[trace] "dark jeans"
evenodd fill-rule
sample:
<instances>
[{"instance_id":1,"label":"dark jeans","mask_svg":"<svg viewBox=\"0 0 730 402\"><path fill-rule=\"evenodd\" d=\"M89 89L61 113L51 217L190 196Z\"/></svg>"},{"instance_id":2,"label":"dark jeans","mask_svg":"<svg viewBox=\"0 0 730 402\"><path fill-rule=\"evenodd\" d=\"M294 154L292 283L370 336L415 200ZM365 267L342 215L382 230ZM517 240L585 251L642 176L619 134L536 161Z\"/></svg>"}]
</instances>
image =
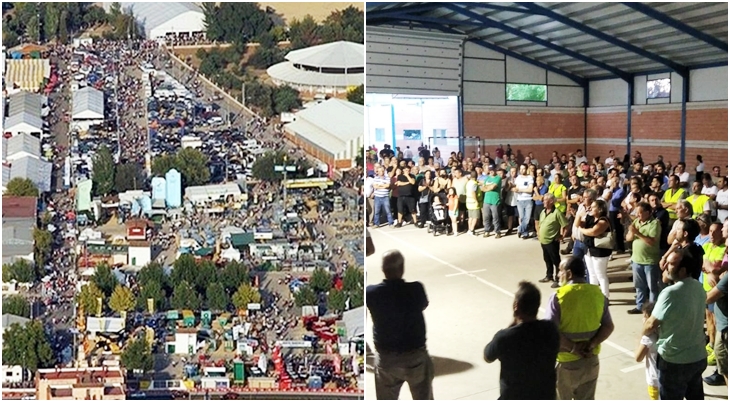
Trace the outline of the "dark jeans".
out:
<instances>
[{"instance_id":1,"label":"dark jeans","mask_svg":"<svg viewBox=\"0 0 730 402\"><path fill-rule=\"evenodd\" d=\"M588 253L587 246L582 241L576 240L573 245L572 254L573 256L580 259L585 267L585 257ZM590 283L588 270L586 268L585 272L586 272L585 278L586 276L586 282Z\"/></svg>"},{"instance_id":2,"label":"dark jeans","mask_svg":"<svg viewBox=\"0 0 730 402\"><path fill-rule=\"evenodd\" d=\"M557 280L557 276L556 275L560 264L559 245L559 241L554 241L548 244L541 244L543 253L543 258L545 262L546 266L546 277Z\"/></svg>"},{"instance_id":3,"label":"dark jeans","mask_svg":"<svg viewBox=\"0 0 730 402\"><path fill-rule=\"evenodd\" d=\"M667 362L659 355L657 358L657 365L659 376L659 391L661 400L681 400L686 398L688 400L704 400L704 395L702 375L707 365L706 359L687 364L678 364Z\"/></svg>"},{"instance_id":4,"label":"dark jeans","mask_svg":"<svg viewBox=\"0 0 730 402\"><path fill-rule=\"evenodd\" d=\"M424 203L420 203L418 204L419 214L418 218L421 225L425 225L426 223L430 218L430 211L429 204L430 203L426 202Z\"/></svg>"},{"instance_id":5,"label":"dark jeans","mask_svg":"<svg viewBox=\"0 0 730 402\"><path fill-rule=\"evenodd\" d=\"M615 251L621 252L621 253L625 252L624 229L623 225L621 223L621 219L618 218L618 211L609 212L609 219L612 226L614 232L615 244Z\"/></svg>"}]
</instances>

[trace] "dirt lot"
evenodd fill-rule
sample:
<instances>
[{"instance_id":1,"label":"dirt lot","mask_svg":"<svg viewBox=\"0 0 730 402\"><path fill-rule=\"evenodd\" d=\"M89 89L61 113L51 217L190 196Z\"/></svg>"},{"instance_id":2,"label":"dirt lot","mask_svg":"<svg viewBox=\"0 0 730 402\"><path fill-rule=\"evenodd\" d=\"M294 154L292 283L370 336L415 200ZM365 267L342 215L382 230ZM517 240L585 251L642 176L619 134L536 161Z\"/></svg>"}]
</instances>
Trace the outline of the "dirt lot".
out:
<instances>
[{"instance_id":1,"label":"dirt lot","mask_svg":"<svg viewBox=\"0 0 730 402\"><path fill-rule=\"evenodd\" d=\"M276 13L283 17L285 24L296 18L300 20L308 14L312 16L316 21L321 22L334 11L344 9L351 5L361 10L363 9L363 2L289 2L285 3L281 2L259 2L262 9L268 6L274 8Z\"/></svg>"}]
</instances>

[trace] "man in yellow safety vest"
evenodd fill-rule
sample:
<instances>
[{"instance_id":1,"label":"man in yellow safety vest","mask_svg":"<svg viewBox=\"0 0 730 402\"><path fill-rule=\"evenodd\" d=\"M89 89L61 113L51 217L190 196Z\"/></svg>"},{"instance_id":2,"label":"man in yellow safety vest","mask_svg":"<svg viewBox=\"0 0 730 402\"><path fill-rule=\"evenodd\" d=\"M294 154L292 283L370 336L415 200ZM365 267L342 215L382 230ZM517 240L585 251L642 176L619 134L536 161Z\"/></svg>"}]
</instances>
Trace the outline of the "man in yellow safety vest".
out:
<instances>
[{"instance_id":1,"label":"man in yellow safety vest","mask_svg":"<svg viewBox=\"0 0 730 402\"><path fill-rule=\"evenodd\" d=\"M603 295L599 286L587 283L585 277L585 266L580 259L572 257L562 261L559 271L560 286L549 301L546 319L551 320L557 325L560 333L560 351L557 358L556 372L557 376L557 398L564 400L576 399L585 400L594 399L599 371L599 360L600 344L606 340L615 329L608 307L608 299Z\"/></svg>"},{"instance_id":2,"label":"man in yellow safety vest","mask_svg":"<svg viewBox=\"0 0 730 402\"><path fill-rule=\"evenodd\" d=\"M668 189L666 190L662 199L662 204L669 214L670 226L677 218L675 207L678 201L682 199L686 198L685 190L679 187L679 177L676 175L670 175L668 182Z\"/></svg>"},{"instance_id":3,"label":"man in yellow safety vest","mask_svg":"<svg viewBox=\"0 0 730 402\"><path fill-rule=\"evenodd\" d=\"M692 185L692 195L686 198L692 206L693 211L692 218L695 219L700 215L704 213L709 216L711 215L710 198L706 195L702 194L702 188L703 186L701 182L695 181Z\"/></svg>"}]
</instances>

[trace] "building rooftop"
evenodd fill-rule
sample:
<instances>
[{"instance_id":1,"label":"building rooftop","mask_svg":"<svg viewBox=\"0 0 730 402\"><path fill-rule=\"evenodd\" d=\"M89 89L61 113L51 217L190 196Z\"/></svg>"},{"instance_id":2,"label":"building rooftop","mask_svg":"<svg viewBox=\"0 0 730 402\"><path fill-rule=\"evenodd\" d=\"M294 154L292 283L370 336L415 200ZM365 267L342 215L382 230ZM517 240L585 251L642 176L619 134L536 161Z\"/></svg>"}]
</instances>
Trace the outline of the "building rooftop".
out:
<instances>
[{"instance_id":1,"label":"building rooftop","mask_svg":"<svg viewBox=\"0 0 730 402\"><path fill-rule=\"evenodd\" d=\"M41 157L41 143L40 139L29 134L25 133L21 133L10 138L2 138L2 144L3 148L2 153L3 160L10 158L17 154L24 152L37 158Z\"/></svg>"},{"instance_id":2,"label":"building rooftop","mask_svg":"<svg viewBox=\"0 0 730 402\"><path fill-rule=\"evenodd\" d=\"M2 199L2 214L3 218L31 218L35 219L37 207L37 197L26 197L4 196Z\"/></svg>"},{"instance_id":3,"label":"building rooftop","mask_svg":"<svg viewBox=\"0 0 730 402\"><path fill-rule=\"evenodd\" d=\"M364 106L335 98L332 98L315 106L296 113L294 122L288 123L284 126L290 131L312 143L335 154L346 150L348 141L362 137L364 132L362 121L364 114Z\"/></svg>"},{"instance_id":4,"label":"building rooftop","mask_svg":"<svg viewBox=\"0 0 730 402\"><path fill-rule=\"evenodd\" d=\"M32 320L24 317L11 314L2 314L2 329L3 331L9 327L14 324L18 324L22 326L26 324Z\"/></svg>"}]
</instances>

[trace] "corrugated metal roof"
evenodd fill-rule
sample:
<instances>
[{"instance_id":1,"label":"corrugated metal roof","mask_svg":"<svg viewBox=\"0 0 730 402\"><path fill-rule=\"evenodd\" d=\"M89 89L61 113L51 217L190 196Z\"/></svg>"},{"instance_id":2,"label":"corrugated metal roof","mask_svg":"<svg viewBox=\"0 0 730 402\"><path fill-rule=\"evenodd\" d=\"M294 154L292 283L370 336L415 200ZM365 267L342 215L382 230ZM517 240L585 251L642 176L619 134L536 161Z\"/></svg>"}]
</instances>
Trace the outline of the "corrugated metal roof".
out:
<instances>
[{"instance_id":1,"label":"corrugated metal roof","mask_svg":"<svg viewBox=\"0 0 730 402\"><path fill-rule=\"evenodd\" d=\"M14 115L10 115L6 118L5 123L4 130L13 132L19 130L21 125L25 124L29 125L31 130L37 131L41 131L43 122L40 117L31 113L27 111L22 112Z\"/></svg>"},{"instance_id":2,"label":"corrugated metal roof","mask_svg":"<svg viewBox=\"0 0 730 402\"><path fill-rule=\"evenodd\" d=\"M347 142L363 135L362 121L364 114L364 106L335 98L328 100L310 108L297 112L295 116L295 121L284 125L288 130L306 139L312 143L335 154L346 150Z\"/></svg>"},{"instance_id":3,"label":"corrugated metal roof","mask_svg":"<svg viewBox=\"0 0 730 402\"><path fill-rule=\"evenodd\" d=\"M31 180L41 192L49 192L51 189L52 163L35 158L30 156L26 156L18 159L12 162L10 170L10 180L17 178L26 178Z\"/></svg>"},{"instance_id":4,"label":"corrugated metal roof","mask_svg":"<svg viewBox=\"0 0 730 402\"><path fill-rule=\"evenodd\" d=\"M371 3L366 6L367 25L384 25L407 26L468 35L470 40L486 42L536 61L548 64L576 77L592 79L613 76L627 77L632 74L665 71L685 73L687 69L716 65L728 65L728 3L623 3L617 2L573 3Z\"/></svg>"},{"instance_id":5,"label":"corrugated metal roof","mask_svg":"<svg viewBox=\"0 0 730 402\"><path fill-rule=\"evenodd\" d=\"M2 248L3 264L10 262L16 257L28 256L33 253L34 243L32 235L35 224L35 218L7 218L3 215L2 228Z\"/></svg>"},{"instance_id":6,"label":"corrugated metal roof","mask_svg":"<svg viewBox=\"0 0 730 402\"><path fill-rule=\"evenodd\" d=\"M41 95L23 91L9 96L9 111L8 116L12 116L23 113L29 113L39 118L40 120L41 116L42 96Z\"/></svg>"},{"instance_id":7,"label":"corrugated metal roof","mask_svg":"<svg viewBox=\"0 0 730 402\"><path fill-rule=\"evenodd\" d=\"M120 2L121 8L127 14L133 12L136 19L144 28L146 35L149 36L150 32L155 28L184 13L192 11L203 14L202 9L195 2ZM105 3L105 9L108 9L111 3Z\"/></svg>"},{"instance_id":8,"label":"corrugated metal roof","mask_svg":"<svg viewBox=\"0 0 730 402\"><path fill-rule=\"evenodd\" d=\"M310 47L289 52L285 58L293 63L316 67L327 68L349 68L364 67L365 61L364 45L358 43L343 41L329 43Z\"/></svg>"},{"instance_id":9,"label":"corrugated metal roof","mask_svg":"<svg viewBox=\"0 0 730 402\"><path fill-rule=\"evenodd\" d=\"M6 196L2 198L2 216L5 218L30 218L35 219L36 215L37 201L37 197L28 197Z\"/></svg>"}]
</instances>

